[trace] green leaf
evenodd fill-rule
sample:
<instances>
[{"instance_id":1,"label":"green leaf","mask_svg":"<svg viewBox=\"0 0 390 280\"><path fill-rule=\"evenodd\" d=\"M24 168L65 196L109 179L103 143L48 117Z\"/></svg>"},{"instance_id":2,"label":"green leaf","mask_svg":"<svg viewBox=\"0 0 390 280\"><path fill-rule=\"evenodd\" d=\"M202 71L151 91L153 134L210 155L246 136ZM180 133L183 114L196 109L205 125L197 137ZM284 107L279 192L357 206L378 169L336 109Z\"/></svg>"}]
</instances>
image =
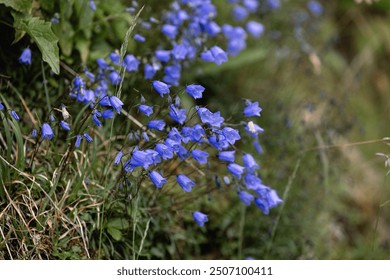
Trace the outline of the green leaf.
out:
<instances>
[{"instance_id":1,"label":"green leaf","mask_svg":"<svg viewBox=\"0 0 390 280\"><path fill-rule=\"evenodd\" d=\"M122 236L122 235L121 231L115 228L109 227L107 230L108 233L117 241L121 240Z\"/></svg>"},{"instance_id":2,"label":"green leaf","mask_svg":"<svg viewBox=\"0 0 390 280\"><path fill-rule=\"evenodd\" d=\"M30 36L35 42L40 50L42 54L42 59L49 64L52 70L55 74L59 74L60 70L59 65L59 58L58 39L53 32L51 28L51 23L39 19L39 18L34 17L23 20L21 26Z\"/></svg>"},{"instance_id":3,"label":"green leaf","mask_svg":"<svg viewBox=\"0 0 390 280\"><path fill-rule=\"evenodd\" d=\"M76 41L76 49L79 51L81 59L83 64L86 64L87 62L88 57L90 48L90 41L82 37L78 37Z\"/></svg>"},{"instance_id":4,"label":"green leaf","mask_svg":"<svg viewBox=\"0 0 390 280\"><path fill-rule=\"evenodd\" d=\"M113 218L115 219L110 219L107 223L107 228L125 229L126 229L130 226L129 225L128 221L122 218Z\"/></svg>"},{"instance_id":5,"label":"green leaf","mask_svg":"<svg viewBox=\"0 0 390 280\"><path fill-rule=\"evenodd\" d=\"M30 0L0 0L0 4L4 4L4 5L9 7L19 12L25 13L29 13L31 9L32 5L32 1Z\"/></svg>"}]
</instances>

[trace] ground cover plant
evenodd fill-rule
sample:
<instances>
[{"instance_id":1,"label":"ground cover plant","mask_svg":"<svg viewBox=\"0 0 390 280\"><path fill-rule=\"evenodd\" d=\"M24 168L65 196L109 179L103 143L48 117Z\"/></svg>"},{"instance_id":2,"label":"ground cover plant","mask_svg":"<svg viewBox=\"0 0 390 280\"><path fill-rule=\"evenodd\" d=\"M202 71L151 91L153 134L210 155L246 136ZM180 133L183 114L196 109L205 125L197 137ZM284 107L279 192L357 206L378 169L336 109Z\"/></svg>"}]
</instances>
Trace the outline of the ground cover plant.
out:
<instances>
[{"instance_id":1,"label":"ground cover plant","mask_svg":"<svg viewBox=\"0 0 390 280\"><path fill-rule=\"evenodd\" d=\"M64 1L0 1L1 28L0 75L1 158L0 197L0 257L6 259L144 259L249 258L316 258L360 257L367 251L371 257L383 258L386 238L377 238L386 215L386 203L370 203L368 217L341 215L349 205L342 199L354 201L342 191L347 180L348 164L363 157L360 152L345 152L342 158L334 149L345 144L347 135L355 133L354 109L344 110L348 97L336 98L329 93L339 75L346 69L345 88L349 89L355 78L353 65L349 68L348 58L332 39L337 23L325 10L339 12L351 9L363 16L367 7L346 1L340 6L323 5L318 1L261 1L253 0L109 1L68 0ZM374 236L363 246L355 253L341 255L342 246L355 247L355 231L362 231L361 240L365 240L366 232ZM372 132L366 144L383 143L376 151L388 162L385 148L389 140ZM377 49L388 43L385 36L377 35ZM328 203L321 199L327 195L337 197L338 202ZM351 234L334 218L345 219ZM367 172L376 183L378 175L370 168ZM370 216L375 218L376 226L366 226ZM379 11L388 12L388 6L374 6ZM332 254L334 243L342 245ZM332 244L322 246L322 237ZM332 243L328 238L331 233L337 242ZM372 209L380 209L379 213L371 214ZM316 184L327 188L310 188ZM380 252L374 256L372 247ZM321 211L320 206L326 206L327 211Z\"/></svg>"}]
</instances>

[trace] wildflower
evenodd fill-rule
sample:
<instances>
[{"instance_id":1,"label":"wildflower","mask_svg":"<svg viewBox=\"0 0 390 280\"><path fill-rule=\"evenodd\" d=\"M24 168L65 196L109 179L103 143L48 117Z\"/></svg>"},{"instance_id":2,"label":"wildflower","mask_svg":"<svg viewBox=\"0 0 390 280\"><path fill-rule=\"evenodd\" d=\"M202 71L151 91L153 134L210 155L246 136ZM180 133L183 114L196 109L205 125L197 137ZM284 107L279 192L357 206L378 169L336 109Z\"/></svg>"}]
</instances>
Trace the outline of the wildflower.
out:
<instances>
[{"instance_id":1,"label":"wildflower","mask_svg":"<svg viewBox=\"0 0 390 280\"><path fill-rule=\"evenodd\" d=\"M179 79L180 81L181 71L181 67L179 63L165 67L164 71L166 75L163 77L163 81L171 85L178 85Z\"/></svg>"},{"instance_id":2,"label":"wildflower","mask_svg":"<svg viewBox=\"0 0 390 280\"><path fill-rule=\"evenodd\" d=\"M116 65L118 65L120 61L120 55L117 51L115 52L110 53L109 57L112 62Z\"/></svg>"},{"instance_id":3,"label":"wildflower","mask_svg":"<svg viewBox=\"0 0 390 280\"><path fill-rule=\"evenodd\" d=\"M170 59L171 51L167 50L157 50L155 53L156 58L160 61L165 63L169 61Z\"/></svg>"},{"instance_id":4,"label":"wildflower","mask_svg":"<svg viewBox=\"0 0 390 280\"><path fill-rule=\"evenodd\" d=\"M96 11L96 5L94 1L89 1L89 7L94 11Z\"/></svg>"},{"instance_id":5,"label":"wildflower","mask_svg":"<svg viewBox=\"0 0 390 280\"><path fill-rule=\"evenodd\" d=\"M307 5L308 9L314 14L312 15L318 16L322 15L323 11L323 7L322 6L319 2L315 1L309 1Z\"/></svg>"},{"instance_id":6,"label":"wildflower","mask_svg":"<svg viewBox=\"0 0 390 280\"><path fill-rule=\"evenodd\" d=\"M168 94L170 93L169 86L163 82L159 81L153 81L152 85L154 89L155 89L157 93L159 93L162 98L164 94Z\"/></svg>"},{"instance_id":7,"label":"wildflower","mask_svg":"<svg viewBox=\"0 0 390 280\"><path fill-rule=\"evenodd\" d=\"M196 211L192 213L193 217L193 218L198 225L202 227L204 226L204 223L208 221L208 219L207 215L201 212L197 211Z\"/></svg>"},{"instance_id":8,"label":"wildflower","mask_svg":"<svg viewBox=\"0 0 390 280\"><path fill-rule=\"evenodd\" d=\"M182 44L178 44L176 45L175 45L172 51L172 53L173 57L177 60L184 60L186 58L187 52L187 48Z\"/></svg>"},{"instance_id":9,"label":"wildflower","mask_svg":"<svg viewBox=\"0 0 390 280\"><path fill-rule=\"evenodd\" d=\"M68 123L64 121L60 121L60 126L65 130L69 131L70 130L70 126L69 123Z\"/></svg>"},{"instance_id":10,"label":"wildflower","mask_svg":"<svg viewBox=\"0 0 390 280\"><path fill-rule=\"evenodd\" d=\"M26 65L31 65L31 60L32 56L30 48L26 47L28 48L24 49L20 57L19 58L19 63Z\"/></svg>"},{"instance_id":11,"label":"wildflower","mask_svg":"<svg viewBox=\"0 0 390 280\"><path fill-rule=\"evenodd\" d=\"M92 119L94 122L98 127L102 126L102 125L99 119L99 114L101 117L101 114L93 113L92 118Z\"/></svg>"},{"instance_id":12,"label":"wildflower","mask_svg":"<svg viewBox=\"0 0 390 280\"><path fill-rule=\"evenodd\" d=\"M275 10L279 8L280 8L281 5L280 0L268 0L267 2L268 6L271 10Z\"/></svg>"},{"instance_id":13,"label":"wildflower","mask_svg":"<svg viewBox=\"0 0 390 280\"><path fill-rule=\"evenodd\" d=\"M228 176L224 176L223 179L226 185L229 185L230 184L230 180Z\"/></svg>"},{"instance_id":14,"label":"wildflower","mask_svg":"<svg viewBox=\"0 0 390 280\"><path fill-rule=\"evenodd\" d=\"M223 152L219 152L218 157L220 160L228 162L234 162L235 158L235 151L221 151Z\"/></svg>"},{"instance_id":15,"label":"wildflower","mask_svg":"<svg viewBox=\"0 0 390 280\"><path fill-rule=\"evenodd\" d=\"M233 145L237 139L238 140L242 138L240 136L238 130L228 127L226 127L222 129L222 133L224 137L225 136L227 142Z\"/></svg>"},{"instance_id":16,"label":"wildflower","mask_svg":"<svg viewBox=\"0 0 390 280\"><path fill-rule=\"evenodd\" d=\"M227 61L228 60L226 52L221 49L221 48L217 46L213 46L211 49L202 53L201 54L201 59L205 61L217 63L215 64L219 65Z\"/></svg>"},{"instance_id":17,"label":"wildflower","mask_svg":"<svg viewBox=\"0 0 390 280\"><path fill-rule=\"evenodd\" d=\"M142 104L141 103L138 108L140 112L141 112L145 115L149 117L149 116L153 114L153 107L151 106L146 105Z\"/></svg>"},{"instance_id":18,"label":"wildflower","mask_svg":"<svg viewBox=\"0 0 390 280\"><path fill-rule=\"evenodd\" d=\"M142 136L145 141L145 142L149 142L149 137L146 131L144 131L143 133L142 131Z\"/></svg>"},{"instance_id":19,"label":"wildflower","mask_svg":"<svg viewBox=\"0 0 390 280\"><path fill-rule=\"evenodd\" d=\"M232 163L228 164L227 168L230 173L239 179L241 178L242 173L243 173L245 168L244 167L239 165L235 163Z\"/></svg>"},{"instance_id":20,"label":"wildflower","mask_svg":"<svg viewBox=\"0 0 390 280\"><path fill-rule=\"evenodd\" d=\"M109 119L114 117L114 112L111 110L106 110L102 112L102 118Z\"/></svg>"},{"instance_id":21,"label":"wildflower","mask_svg":"<svg viewBox=\"0 0 390 280\"><path fill-rule=\"evenodd\" d=\"M256 176L251 174L246 174L244 178L245 183L247 188L250 189L257 191L256 190L262 189L265 187L262 183L262 180Z\"/></svg>"},{"instance_id":22,"label":"wildflower","mask_svg":"<svg viewBox=\"0 0 390 280\"><path fill-rule=\"evenodd\" d=\"M186 110L184 109L180 109L176 108L172 103L169 107L169 116L175 121L181 124L183 124L186 119Z\"/></svg>"},{"instance_id":23,"label":"wildflower","mask_svg":"<svg viewBox=\"0 0 390 280\"><path fill-rule=\"evenodd\" d=\"M20 119L19 115L13 110L12 111L11 109L10 114L16 121L19 121Z\"/></svg>"},{"instance_id":24,"label":"wildflower","mask_svg":"<svg viewBox=\"0 0 390 280\"><path fill-rule=\"evenodd\" d=\"M194 187L195 185L196 184L185 175L183 174L181 174L177 176L177 181L182 189L186 192L191 192L193 186Z\"/></svg>"},{"instance_id":25,"label":"wildflower","mask_svg":"<svg viewBox=\"0 0 390 280\"><path fill-rule=\"evenodd\" d=\"M209 155L207 152L197 149L196 149L191 152L193 158L200 164L206 164L208 160L207 159Z\"/></svg>"},{"instance_id":26,"label":"wildflower","mask_svg":"<svg viewBox=\"0 0 390 280\"><path fill-rule=\"evenodd\" d=\"M234 27L226 23L223 27L224 36L228 38L228 43L227 50L230 55L235 55L239 53L245 48L246 48L246 39L247 35L245 31L242 27Z\"/></svg>"},{"instance_id":27,"label":"wildflower","mask_svg":"<svg viewBox=\"0 0 390 280\"><path fill-rule=\"evenodd\" d=\"M150 64L145 64L144 69L144 78L147 79L152 79L154 76L156 72L156 69Z\"/></svg>"},{"instance_id":28,"label":"wildflower","mask_svg":"<svg viewBox=\"0 0 390 280\"><path fill-rule=\"evenodd\" d=\"M264 129L259 126L251 121L249 121L246 126L245 129L249 135L250 135L255 138L259 133L263 133L264 131Z\"/></svg>"},{"instance_id":29,"label":"wildflower","mask_svg":"<svg viewBox=\"0 0 390 280\"><path fill-rule=\"evenodd\" d=\"M165 122L162 120L151 120L147 125L148 128L157 130L161 131L163 130L165 126Z\"/></svg>"},{"instance_id":30,"label":"wildflower","mask_svg":"<svg viewBox=\"0 0 390 280\"><path fill-rule=\"evenodd\" d=\"M134 38L135 41L141 42L145 42L146 41L145 37L144 37L139 34L135 34L133 38Z\"/></svg>"},{"instance_id":31,"label":"wildflower","mask_svg":"<svg viewBox=\"0 0 390 280\"><path fill-rule=\"evenodd\" d=\"M121 79L120 75L117 73L119 72L113 71L108 75L110 76L108 76L113 86L114 85L118 85L120 83Z\"/></svg>"},{"instance_id":32,"label":"wildflower","mask_svg":"<svg viewBox=\"0 0 390 280\"><path fill-rule=\"evenodd\" d=\"M0 110L1 112L4 108L4 104L3 106L2 102L0 102Z\"/></svg>"},{"instance_id":33,"label":"wildflower","mask_svg":"<svg viewBox=\"0 0 390 280\"><path fill-rule=\"evenodd\" d=\"M108 68L109 65L108 64L103 58L98 58L97 61L97 63L100 69L105 70L107 68Z\"/></svg>"},{"instance_id":34,"label":"wildflower","mask_svg":"<svg viewBox=\"0 0 390 280\"><path fill-rule=\"evenodd\" d=\"M262 111L262 108L259 107L258 102L253 102L253 103L248 100L246 103L247 107L245 108L243 112L246 117L260 116L260 112Z\"/></svg>"},{"instance_id":35,"label":"wildflower","mask_svg":"<svg viewBox=\"0 0 390 280\"><path fill-rule=\"evenodd\" d=\"M145 151L135 150L132 155L131 159L125 163L125 170L126 172L130 172L133 171L134 168L139 167L143 167L144 169L148 169L148 168L152 163L153 165L153 159L152 157L153 155Z\"/></svg>"},{"instance_id":36,"label":"wildflower","mask_svg":"<svg viewBox=\"0 0 390 280\"><path fill-rule=\"evenodd\" d=\"M84 138L88 141L86 142L92 142L93 140L91 136L89 134L85 133L83 134Z\"/></svg>"},{"instance_id":37,"label":"wildflower","mask_svg":"<svg viewBox=\"0 0 390 280\"><path fill-rule=\"evenodd\" d=\"M258 208L260 208L265 215L268 215L270 209L275 207L284 201L278 197L278 196L275 190L269 189L268 189L265 195L261 197L255 198L255 203Z\"/></svg>"},{"instance_id":38,"label":"wildflower","mask_svg":"<svg viewBox=\"0 0 390 280\"><path fill-rule=\"evenodd\" d=\"M183 138L183 142L187 143L190 140L194 142L200 142L202 138L203 137L205 136L205 132L203 128L200 124L197 124L193 127L184 127L182 128L182 132L185 138L184 140Z\"/></svg>"},{"instance_id":39,"label":"wildflower","mask_svg":"<svg viewBox=\"0 0 390 280\"><path fill-rule=\"evenodd\" d=\"M208 138L210 144L219 150L221 150L225 149L229 147L229 143L226 139L226 137L221 134L218 135L214 134Z\"/></svg>"},{"instance_id":40,"label":"wildflower","mask_svg":"<svg viewBox=\"0 0 390 280\"><path fill-rule=\"evenodd\" d=\"M245 7L247 9L252 12L255 12L257 9L259 5L259 2L256 0L244 0L243 3L243 4Z\"/></svg>"},{"instance_id":41,"label":"wildflower","mask_svg":"<svg viewBox=\"0 0 390 280\"><path fill-rule=\"evenodd\" d=\"M186 92L195 99L203 98L202 97L202 93L204 92L205 88L203 86L199 85L191 84L193 85L188 85L186 88Z\"/></svg>"},{"instance_id":42,"label":"wildflower","mask_svg":"<svg viewBox=\"0 0 390 280\"><path fill-rule=\"evenodd\" d=\"M49 124L45 123L43 123L42 128L42 138L45 139L51 140L54 136L53 130L52 129Z\"/></svg>"},{"instance_id":43,"label":"wildflower","mask_svg":"<svg viewBox=\"0 0 390 280\"><path fill-rule=\"evenodd\" d=\"M252 201L254 200L254 196L249 193L244 191L242 191L238 192L238 194L239 198L243 201L245 205L249 206Z\"/></svg>"},{"instance_id":44,"label":"wildflower","mask_svg":"<svg viewBox=\"0 0 390 280\"><path fill-rule=\"evenodd\" d=\"M105 106L110 106L114 108L117 112L119 115L121 110L124 104L120 99L115 96L104 96L99 102L100 105Z\"/></svg>"},{"instance_id":45,"label":"wildflower","mask_svg":"<svg viewBox=\"0 0 390 280\"><path fill-rule=\"evenodd\" d=\"M164 160L168 159L172 159L173 157L173 149L164 144L160 143L157 143L155 149Z\"/></svg>"},{"instance_id":46,"label":"wildflower","mask_svg":"<svg viewBox=\"0 0 390 280\"><path fill-rule=\"evenodd\" d=\"M244 21L248 16L248 10L245 8L239 5L238 5L233 8L232 14L235 20L240 21Z\"/></svg>"},{"instance_id":47,"label":"wildflower","mask_svg":"<svg viewBox=\"0 0 390 280\"><path fill-rule=\"evenodd\" d=\"M248 171L248 172L252 173L255 170L259 168L259 166L256 162L251 154L245 154L243 157L244 166L245 166Z\"/></svg>"},{"instance_id":48,"label":"wildflower","mask_svg":"<svg viewBox=\"0 0 390 280\"><path fill-rule=\"evenodd\" d=\"M33 129L31 134L33 138L36 138L37 136L37 130L35 129Z\"/></svg>"},{"instance_id":49,"label":"wildflower","mask_svg":"<svg viewBox=\"0 0 390 280\"><path fill-rule=\"evenodd\" d=\"M121 151L119 151L116 156L114 162L115 165L118 165L121 160L122 156L123 156L123 152Z\"/></svg>"},{"instance_id":50,"label":"wildflower","mask_svg":"<svg viewBox=\"0 0 390 280\"><path fill-rule=\"evenodd\" d=\"M254 37L257 38L261 36L263 34L264 30L264 26L260 23L254 21L250 21L246 24L246 28L249 33Z\"/></svg>"},{"instance_id":51,"label":"wildflower","mask_svg":"<svg viewBox=\"0 0 390 280\"><path fill-rule=\"evenodd\" d=\"M149 176L151 180L156 187L157 188L162 188L163 184L164 184L168 181L160 175L157 171L153 171L151 172L150 172Z\"/></svg>"},{"instance_id":52,"label":"wildflower","mask_svg":"<svg viewBox=\"0 0 390 280\"><path fill-rule=\"evenodd\" d=\"M176 26L169 24L164 24L161 29L162 31L168 38L173 39L177 36L178 30Z\"/></svg>"},{"instance_id":53,"label":"wildflower","mask_svg":"<svg viewBox=\"0 0 390 280\"><path fill-rule=\"evenodd\" d=\"M197 112L202 122L209 125L213 127L220 127L223 122L224 122L224 118L220 116L220 112L213 113L206 108L198 108Z\"/></svg>"},{"instance_id":54,"label":"wildflower","mask_svg":"<svg viewBox=\"0 0 390 280\"><path fill-rule=\"evenodd\" d=\"M75 143L75 147L78 148L80 146L82 138L81 135L77 135Z\"/></svg>"},{"instance_id":55,"label":"wildflower","mask_svg":"<svg viewBox=\"0 0 390 280\"><path fill-rule=\"evenodd\" d=\"M134 55L126 55L124 59L124 60L123 64L126 70L126 71L130 72L134 71L138 71L138 69L140 62Z\"/></svg>"}]
</instances>

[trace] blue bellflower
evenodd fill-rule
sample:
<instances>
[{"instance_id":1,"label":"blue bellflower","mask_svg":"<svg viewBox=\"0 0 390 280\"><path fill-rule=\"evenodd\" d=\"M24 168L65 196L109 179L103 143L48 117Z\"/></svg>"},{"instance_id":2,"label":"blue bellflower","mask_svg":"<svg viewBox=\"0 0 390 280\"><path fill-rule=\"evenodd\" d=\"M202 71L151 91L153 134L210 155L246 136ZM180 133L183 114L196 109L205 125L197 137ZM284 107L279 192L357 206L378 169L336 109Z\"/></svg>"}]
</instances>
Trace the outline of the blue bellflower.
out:
<instances>
[{"instance_id":1,"label":"blue bellflower","mask_svg":"<svg viewBox=\"0 0 390 280\"><path fill-rule=\"evenodd\" d=\"M192 157L200 164L205 164L209 161L207 159L209 155L210 154L206 152L198 149L196 149L191 152Z\"/></svg>"},{"instance_id":2,"label":"blue bellflower","mask_svg":"<svg viewBox=\"0 0 390 280\"><path fill-rule=\"evenodd\" d=\"M146 105L142 104L141 103L138 108L140 112L141 112L145 115L149 117L149 116L153 114L153 107L151 106Z\"/></svg>"},{"instance_id":3,"label":"blue bellflower","mask_svg":"<svg viewBox=\"0 0 390 280\"><path fill-rule=\"evenodd\" d=\"M24 49L20 57L19 58L19 63L26 65L31 65L32 54L30 48L25 48L27 49Z\"/></svg>"},{"instance_id":4,"label":"blue bellflower","mask_svg":"<svg viewBox=\"0 0 390 280\"><path fill-rule=\"evenodd\" d=\"M262 108L259 107L258 102L253 102L253 103L248 100L246 103L247 106L245 107L243 112L246 117L260 116L260 112L262 111Z\"/></svg>"},{"instance_id":5,"label":"blue bellflower","mask_svg":"<svg viewBox=\"0 0 390 280\"><path fill-rule=\"evenodd\" d=\"M220 153L219 151L218 157L220 160L228 162L234 162L235 158L235 151L221 151Z\"/></svg>"},{"instance_id":6,"label":"blue bellflower","mask_svg":"<svg viewBox=\"0 0 390 280\"><path fill-rule=\"evenodd\" d=\"M152 85L156 92L160 94L160 95L162 98L164 94L169 94L170 92L169 86L165 83L160 81L154 81L153 80Z\"/></svg>"},{"instance_id":7,"label":"blue bellflower","mask_svg":"<svg viewBox=\"0 0 390 280\"><path fill-rule=\"evenodd\" d=\"M119 151L116 156L114 162L115 165L118 165L120 162L123 155L123 152L121 151Z\"/></svg>"},{"instance_id":8,"label":"blue bellflower","mask_svg":"<svg viewBox=\"0 0 390 280\"><path fill-rule=\"evenodd\" d=\"M249 206L254 199L254 196L249 193L244 191L240 191L239 193L238 191L238 195L241 200L242 200L245 205Z\"/></svg>"},{"instance_id":9,"label":"blue bellflower","mask_svg":"<svg viewBox=\"0 0 390 280\"><path fill-rule=\"evenodd\" d=\"M195 185L195 183L185 175L183 174L181 174L177 176L177 181L182 189L186 192L191 192L192 189Z\"/></svg>"},{"instance_id":10,"label":"blue bellflower","mask_svg":"<svg viewBox=\"0 0 390 280\"><path fill-rule=\"evenodd\" d=\"M162 120L151 120L147 125L148 128L153 129L160 131L162 131L163 130L165 126L165 122Z\"/></svg>"},{"instance_id":11,"label":"blue bellflower","mask_svg":"<svg viewBox=\"0 0 390 280\"><path fill-rule=\"evenodd\" d=\"M173 120L180 124L182 124L185 122L186 118L186 110L184 109L179 109L174 106L176 105L171 104L169 107L169 115L172 119Z\"/></svg>"},{"instance_id":12,"label":"blue bellflower","mask_svg":"<svg viewBox=\"0 0 390 280\"><path fill-rule=\"evenodd\" d=\"M161 174L156 171L151 171L149 175L150 179L156 187L157 188L162 188L163 184L167 183L167 180L161 176Z\"/></svg>"},{"instance_id":13,"label":"blue bellflower","mask_svg":"<svg viewBox=\"0 0 390 280\"><path fill-rule=\"evenodd\" d=\"M49 124L45 123L43 123L42 128L42 138L45 139L50 140L54 137L54 133L52 129Z\"/></svg>"},{"instance_id":14,"label":"blue bellflower","mask_svg":"<svg viewBox=\"0 0 390 280\"><path fill-rule=\"evenodd\" d=\"M188 85L186 88L186 92L195 99L203 98L202 97L202 93L203 93L205 89L204 87L200 85L192 84L193 85Z\"/></svg>"},{"instance_id":15,"label":"blue bellflower","mask_svg":"<svg viewBox=\"0 0 390 280\"><path fill-rule=\"evenodd\" d=\"M230 173L239 179L240 179L245 169L244 167L235 163L231 163L229 164L228 164L227 168Z\"/></svg>"},{"instance_id":16,"label":"blue bellflower","mask_svg":"<svg viewBox=\"0 0 390 280\"><path fill-rule=\"evenodd\" d=\"M193 218L198 225L202 227L204 226L205 222L209 221L208 220L208 219L207 215L201 212L197 211L196 211L192 213L193 217Z\"/></svg>"}]
</instances>

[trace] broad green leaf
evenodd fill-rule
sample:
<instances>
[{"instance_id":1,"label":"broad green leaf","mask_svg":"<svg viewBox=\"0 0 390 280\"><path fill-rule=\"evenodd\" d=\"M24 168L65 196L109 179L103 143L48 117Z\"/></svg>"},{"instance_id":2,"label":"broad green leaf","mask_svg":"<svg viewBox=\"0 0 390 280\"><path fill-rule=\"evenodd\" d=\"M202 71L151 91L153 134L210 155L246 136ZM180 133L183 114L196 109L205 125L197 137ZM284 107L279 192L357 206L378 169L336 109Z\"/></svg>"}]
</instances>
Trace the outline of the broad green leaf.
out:
<instances>
[{"instance_id":1,"label":"broad green leaf","mask_svg":"<svg viewBox=\"0 0 390 280\"><path fill-rule=\"evenodd\" d=\"M115 228L109 227L107 230L108 233L117 241L121 240L122 236L122 235L121 231Z\"/></svg>"},{"instance_id":2,"label":"broad green leaf","mask_svg":"<svg viewBox=\"0 0 390 280\"><path fill-rule=\"evenodd\" d=\"M31 9L32 5L32 1L30 0L0 0L0 4L4 4L4 5L9 7L19 12L25 13L29 13Z\"/></svg>"},{"instance_id":3,"label":"broad green leaf","mask_svg":"<svg viewBox=\"0 0 390 280\"><path fill-rule=\"evenodd\" d=\"M49 64L52 70L55 74L59 74L60 70L59 65L59 58L58 39L53 32L51 28L51 23L39 19L39 18L34 17L23 21L21 27L27 32L37 45L40 50L42 54L42 59Z\"/></svg>"},{"instance_id":4,"label":"broad green leaf","mask_svg":"<svg viewBox=\"0 0 390 280\"><path fill-rule=\"evenodd\" d=\"M67 21L61 21L61 24L51 26L54 32L58 37L59 39L59 45L61 49L61 53L65 55L66 56L70 56L73 50L74 38L75 33L71 24Z\"/></svg>"},{"instance_id":5,"label":"broad green leaf","mask_svg":"<svg viewBox=\"0 0 390 280\"><path fill-rule=\"evenodd\" d=\"M11 13L14 19L14 24L13 24L15 32L15 38L13 42L11 43L13 44L17 42L22 38L23 38L26 33L22 28L22 20L26 19L29 17L19 12L12 11Z\"/></svg>"},{"instance_id":6,"label":"broad green leaf","mask_svg":"<svg viewBox=\"0 0 390 280\"><path fill-rule=\"evenodd\" d=\"M128 221L122 218L113 218L115 219L110 219L107 224L107 228L125 229L126 229L130 226L129 225Z\"/></svg>"}]
</instances>

